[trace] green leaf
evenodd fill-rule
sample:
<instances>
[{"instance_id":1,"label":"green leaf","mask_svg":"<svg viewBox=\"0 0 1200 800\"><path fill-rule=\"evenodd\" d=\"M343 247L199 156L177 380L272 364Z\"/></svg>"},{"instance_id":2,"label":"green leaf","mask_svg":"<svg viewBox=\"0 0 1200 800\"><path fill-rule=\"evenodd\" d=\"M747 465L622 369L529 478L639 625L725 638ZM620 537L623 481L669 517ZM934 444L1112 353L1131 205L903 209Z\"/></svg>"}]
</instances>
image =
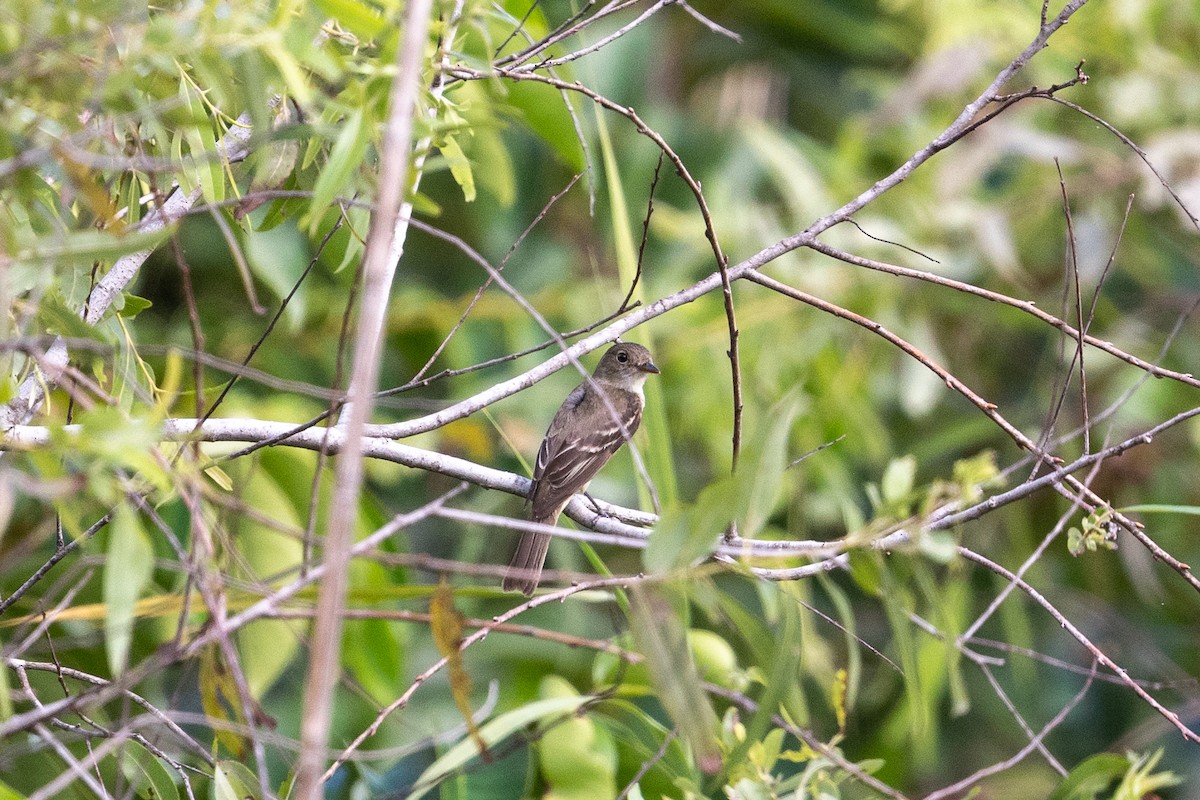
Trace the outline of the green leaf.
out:
<instances>
[{"instance_id":1,"label":"green leaf","mask_svg":"<svg viewBox=\"0 0 1200 800\"><path fill-rule=\"evenodd\" d=\"M1047 800L1095 800L1098 794L1106 789L1115 781L1127 773L1132 763L1126 758L1112 753L1103 753L1088 758L1072 769Z\"/></svg>"},{"instance_id":2,"label":"green leaf","mask_svg":"<svg viewBox=\"0 0 1200 800\"><path fill-rule=\"evenodd\" d=\"M156 231L118 234L109 231L83 230L55 236L41 237L33 241L18 241L13 256L14 264L32 267L87 265L97 260L111 261L135 252L154 249L170 232L160 229Z\"/></svg>"},{"instance_id":3,"label":"green leaf","mask_svg":"<svg viewBox=\"0 0 1200 800\"><path fill-rule=\"evenodd\" d=\"M204 474L225 492L232 492L234 487L232 480L228 474L219 465L214 464L204 467Z\"/></svg>"},{"instance_id":4,"label":"green leaf","mask_svg":"<svg viewBox=\"0 0 1200 800\"><path fill-rule=\"evenodd\" d=\"M99 406L78 414L76 418L82 428L78 435L67 431L56 431L55 436L65 448L74 448L81 457L90 456L107 463L125 468L138 475L139 479L151 482L160 491L167 492L171 488L172 478L162 463L150 453L159 444L159 425L152 420L129 418L121 408L110 406ZM103 498L117 504L121 497ZM94 481L93 487L103 485Z\"/></svg>"},{"instance_id":5,"label":"green leaf","mask_svg":"<svg viewBox=\"0 0 1200 800\"><path fill-rule=\"evenodd\" d=\"M787 446L790 429L798 409L798 400L793 396L787 396L769 411L770 425L761 426L744 454L737 473L739 505L739 534L749 539L760 532L774 511L780 497L782 480L787 464Z\"/></svg>"},{"instance_id":6,"label":"green leaf","mask_svg":"<svg viewBox=\"0 0 1200 800\"><path fill-rule=\"evenodd\" d=\"M312 101L313 90L304 66L299 62L291 50L283 39L268 38L261 45L263 52L275 65L279 73L283 78L288 91L296 100L301 107L308 107Z\"/></svg>"},{"instance_id":7,"label":"green leaf","mask_svg":"<svg viewBox=\"0 0 1200 800\"><path fill-rule=\"evenodd\" d=\"M599 797L614 797L617 793L616 775L618 766L616 745L610 732L590 716L575 716L543 733L537 752L542 773L557 800L576 798L583 800ZM555 674L544 677L538 693L547 699L576 697L580 695L569 682Z\"/></svg>"},{"instance_id":8,"label":"green leaf","mask_svg":"<svg viewBox=\"0 0 1200 800\"><path fill-rule=\"evenodd\" d=\"M222 155L223 151L217 147L217 139L211 123L204 119L198 123L196 128L201 149L200 153L205 159L201 168L201 180L204 196L209 202L218 203L225 199L225 169L227 163Z\"/></svg>"},{"instance_id":9,"label":"green leaf","mask_svg":"<svg viewBox=\"0 0 1200 800\"><path fill-rule=\"evenodd\" d=\"M916 460L913 456L909 455L900 458L892 459L885 468L882 479L881 486L883 500L889 507L896 507L901 505L909 499L915 485L916 465Z\"/></svg>"},{"instance_id":10,"label":"green leaf","mask_svg":"<svg viewBox=\"0 0 1200 800\"><path fill-rule=\"evenodd\" d=\"M131 319L141 312L149 308L153 305L150 300L128 293L122 293L120 307L118 310L119 315L126 319Z\"/></svg>"},{"instance_id":11,"label":"green leaf","mask_svg":"<svg viewBox=\"0 0 1200 800\"><path fill-rule=\"evenodd\" d=\"M772 717L777 711L781 702L794 688L800 662L802 628L798 605L789 597L783 596L779 608L782 619L782 629L773 630L774 635L768 639L771 652L768 660L758 662L763 668L771 670L765 681L765 690L758 700L758 708L746 724L744 739L726 756L725 763L726 770L743 763L752 746L761 740L773 723ZM782 595L788 595L788 588L784 587L779 590Z\"/></svg>"},{"instance_id":12,"label":"green leaf","mask_svg":"<svg viewBox=\"0 0 1200 800\"><path fill-rule=\"evenodd\" d=\"M310 234L315 233L317 225L326 209L347 186L351 177L359 167L365 155L371 136L371 130L368 124L366 108L356 108L345 120L330 153L329 159L320 173L315 183L306 226Z\"/></svg>"},{"instance_id":13,"label":"green leaf","mask_svg":"<svg viewBox=\"0 0 1200 800\"><path fill-rule=\"evenodd\" d=\"M645 281L632 285L637 269L637 251L621 174L620 160L616 157L603 112L596 108L595 119L604 167L604 180L608 195L618 277L622 287L632 287L631 302L645 301ZM676 505L678 493L672 442L669 436L663 378L648 383L645 389L644 436L649 442L644 454L647 470L656 488L661 506L669 510ZM626 334L626 340L643 343L654 352L654 343L641 328ZM639 498L644 508L650 505L649 493L639 481ZM673 563L687 563L682 557Z\"/></svg>"},{"instance_id":14,"label":"green leaf","mask_svg":"<svg viewBox=\"0 0 1200 800\"><path fill-rule=\"evenodd\" d=\"M969 458L957 460L953 466L953 477L959 488L963 503L976 503L982 496L982 486L998 482L999 472L996 462L996 456L995 451L985 450Z\"/></svg>"},{"instance_id":15,"label":"green leaf","mask_svg":"<svg viewBox=\"0 0 1200 800\"><path fill-rule=\"evenodd\" d=\"M903 682L908 702L913 736L918 739L928 735L929 711L924 701L917 643L913 637L910 616L913 609L913 601L910 593L897 579L879 552L867 554L878 567L885 613L893 634L895 647L899 656L904 678Z\"/></svg>"},{"instance_id":16,"label":"green leaf","mask_svg":"<svg viewBox=\"0 0 1200 800\"><path fill-rule=\"evenodd\" d=\"M315 0L315 5L326 15L333 18L344 28L363 40L368 41L378 36L384 29L388 21L373 8L356 0Z\"/></svg>"},{"instance_id":17,"label":"green leaf","mask_svg":"<svg viewBox=\"0 0 1200 800\"><path fill-rule=\"evenodd\" d=\"M394 623L380 619L347 620L344 627L343 642L343 652L344 668L362 687L370 695L383 706L394 698L396 690L396 676L403 674L403 642L398 638Z\"/></svg>"},{"instance_id":18,"label":"green leaf","mask_svg":"<svg viewBox=\"0 0 1200 800\"><path fill-rule=\"evenodd\" d=\"M962 631L968 602L963 582L948 581L944 586L938 584L929 563L914 561L910 584L915 584L927 603L933 610L933 622L941 633L940 642L927 639L922 646L940 648L943 654L951 701L950 710L952 716L961 717L970 711L970 702L962 669L962 654L957 642ZM935 683L931 678L926 684Z\"/></svg>"},{"instance_id":19,"label":"green leaf","mask_svg":"<svg viewBox=\"0 0 1200 800\"><path fill-rule=\"evenodd\" d=\"M71 338L90 339L97 337L99 333L96 328L87 324L81 317L80 313L69 307L58 292L52 292L43 297L38 309L38 316L39 320L47 332Z\"/></svg>"},{"instance_id":20,"label":"green leaf","mask_svg":"<svg viewBox=\"0 0 1200 800\"><path fill-rule=\"evenodd\" d=\"M770 411L771 424L760 429L743 454L742 464L736 474L717 481L702 489L693 507L672 509L665 513L650 538L642 560L648 572L658 575L692 563L712 553L732 521L738 520L741 535L748 538L760 532L775 509L781 493L782 478L785 472L788 434L798 406L794 398L788 397Z\"/></svg>"},{"instance_id":21,"label":"green leaf","mask_svg":"<svg viewBox=\"0 0 1200 800\"><path fill-rule=\"evenodd\" d=\"M721 531L728 524L729 516L715 518L707 512L715 508L728 510L728 503L716 505L709 501L716 493L705 490L696 507L675 508L664 513L650 536L642 557L646 571L650 574L665 574L676 568L690 564L712 552L718 543Z\"/></svg>"},{"instance_id":22,"label":"green leaf","mask_svg":"<svg viewBox=\"0 0 1200 800\"><path fill-rule=\"evenodd\" d=\"M844 641L844 650L847 660L846 666L848 680L846 702L847 708L854 709L857 705L858 690L862 674L862 649L857 632L857 621L850 599L839 583L830 579L827 574L817 576L818 583L832 604Z\"/></svg>"},{"instance_id":23,"label":"green leaf","mask_svg":"<svg viewBox=\"0 0 1200 800\"><path fill-rule=\"evenodd\" d=\"M639 649L643 654L658 698L685 740L690 744L696 762L703 773L713 774L721 768L722 760L716 734L719 722L708 695L703 691L699 674L687 643L684 625L661 588L643 584L636 584L629 589L630 607L630 627Z\"/></svg>"},{"instance_id":24,"label":"green leaf","mask_svg":"<svg viewBox=\"0 0 1200 800\"><path fill-rule=\"evenodd\" d=\"M955 558L958 552L958 543L953 534L947 531L928 531L922 533L917 540L918 549L933 561L940 564L948 564Z\"/></svg>"},{"instance_id":25,"label":"green leaf","mask_svg":"<svg viewBox=\"0 0 1200 800\"><path fill-rule=\"evenodd\" d=\"M236 632L235 638L240 654L247 683L253 696L261 697L272 687L294 658L305 631L305 625L300 621L286 620L260 619L247 624Z\"/></svg>"},{"instance_id":26,"label":"green leaf","mask_svg":"<svg viewBox=\"0 0 1200 800\"><path fill-rule=\"evenodd\" d=\"M269 231L257 230L246 234L244 251L251 270L256 278L264 282L281 301L290 293L309 262L310 258L303 236L293 225L288 224L273 228ZM291 298L284 315L292 331L296 331L307 316L309 289L304 285Z\"/></svg>"},{"instance_id":27,"label":"green leaf","mask_svg":"<svg viewBox=\"0 0 1200 800\"><path fill-rule=\"evenodd\" d=\"M479 734L489 747L493 747L513 733L541 720L554 719L574 712L593 698L579 695L536 701L501 715L480 727ZM415 783L415 789L407 796L407 800L416 800L429 792L444 778L457 770L479 755L479 750L475 742L469 738L465 738L448 750L424 771Z\"/></svg>"},{"instance_id":28,"label":"green leaf","mask_svg":"<svg viewBox=\"0 0 1200 800\"><path fill-rule=\"evenodd\" d=\"M691 761L685 744L678 738L671 738L663 751L663 743L673 734L652 713L627 700L609 699L596 706L596 711L603 716L606 726L614 736L622 763L628 769L648 764L654 764L642 777L639 783L644 793L650 797L672 797L678 794L678 781L696 783L701 779Z\"/></svg>"},{"instance_id":29,"label":"green leaf","mask_svg":"<svg viewBox=\"0 0 1200 800\"><path fill-rule=\"evenodd\" d=\"M182 139L187 144L190 156L186 161L190 168L181 172L181 176L192 179L192 186L198 184L204 197L211 202L218 202L224 199L224 160L218 157L215 135L203 104L194 87L186 79L181 78L179 91L188 114L188 121L182 131ZM181 183L187 190L191 189L186 180Z\"/></svg>"},{"instance_id":30,"label":"green leaf","mask_svg":"<svg viewBox=\"0 0 1200 800\"><path fill-rule=\"evenodd\" d=\"M483 189L492 195L501 207L510 208L517 199L517 180L512 160L503 138L494 130L487 128L476 128L471 149L477 163L488 165L477 176Z\"/></svg>"},{"instance_id":31,"label":"green leaf","mask_svg":"<svg viewBox=\"0 0 1200 800\"><path fill-rule=\"evenodd\" d=\"M1167 513L1200 516L1200 506L1184 505L1158 504L1144 504L1125 507L1118 510L1123 513Z\"/></svg>"},{"instance_id":32,"label":"green leaf","mask_svg":"<svg viewBox=\"0 0 1200 800\"><path fill-rule=\"evenodd\" d=\"M454 136L447 134L438 147L448 163L452 176L462 190L466 202L472 202L476 197L476 189L471 164Z\"/></svg>"},{"instance_id":33,"label":"green leaf","mask_svg":"<svg viewBox=\"0 0 1200 800\"><path fill-rule=\"evenodd\" d=\"M239 522L235 541L240 562L250 583L257 585L269 576L284 575L299 565L303 557L303 545L296 537L282 533L276 525L302 530L303 521L294 504L281 486L272 461L263 461L263 468L254 470L239 483L239 487L263 515L268 514L273 524L265 524L253 514L246 514ZM238 631L236 637L246 679L254 696L261 697L267 692L292 661L299 647L300 638L296 634L306 626L303 622L283 620L259 620Z\"/></svg>"},{"instance_id":34,"label":"green leaf","mask_svg":"<svg viewBox=\"0 0 1200 800\"><path fill-rule=\"evenodd\" d=\"M739 669L735 651L727 640L713 631L693 627L686 632L688 646L701 678L705 681L727 688L734 688Z\"/></svg>"},{"instance_id":35,"label":"green leaf","mask_svg":"<svg viewBox=\"0 0 1200 800\"><path fill-rule=\"evenodd\" d=\"M1169 771L1153 772L1163 754L1161 747L1153 753L1141 755L1130 753L1126 755L1132 763L1113 796L1113 800L1143 800L1148 797L1156 797L1159 789L1181 784L1183 779Z\"/></svg>"},{"instance_id":36,"label":"green leaf","mask_svg":"<svg viewBox=\"0 0 1200 800\"><path fill-rule=\"evenodd\" d=\"M214 771L213 790L215 800L254 800L259 797L259 782L257 776L246 766L240 762L232 760L223 760L218 762Z\"/></svg>"},{"instance_id":37,"label":"green leaf","mask_svg":"<svg viewBox=\"0 0 1200 800\"><path fill-rule=\"evenodd\" d=\"M870 596L879 596L882 591L882 565L874 552L856 548L849 551L849 572L856 585Z\"/></svg>"},{"instance_id":38,"label":"green leaf","mask_svg":"<svg viewBox=\"0 0 1200 800\"><path fill-rule=\"evenodd\" d=\"M507 88L507 101L520 111L523 122L532 130L535 136L550 146L561 161L574 171L581 171L587 166L574 125L563 98L557 89L529 81L520 81Z\"/></svg>"},{"instance_id":39,"label":"green leaf","mask_svg":"<svg viewBox=\"0 0 1200 800\"><path fill-rule=\"evenodd\" d=\"M300 142L290 134L284 138L275 133L275 138L252 155L254 174L249 193L281 187L293 174L300 154ZM294 123L291 113L292 105L285 100L276 115L275 125L289 125Z\"/></svg>"},{"instance_id":40,"label":"green leaf","mask_svg":"<svg viewBox=\"0 0 1200 800\"><path fill-rule=\"evenodd\" d=\"M136 743L122 749L121 767L124 773L140 797L146 800L179 800L179 791L171 775L157 757Z\"/></svg>"},{"instance_id":41,"label":"green leaf","mask_svg":"<svg viewBox=\"0 0 1200 800\"><path fill-rule=\"evenodd\" d=\"M110 525L111 533L103 578L103 595L106 609L105 620L105 644L110 672L114 677L120 675L126 667L132 638L135 604L151 575L153 560L152 543L142 527L139 516L125 503L117 507Z\"/></svg>"},{"instance_id":42,"label":"green leaf","mask_svg":"<svg viewBox=\"0 0 1200 800\"><path fill-rule=\"evenodd\" d=\"M0 781L0 800L26 800L26 795L18 793L2 781Z\"/></svg>"}]
</instances>

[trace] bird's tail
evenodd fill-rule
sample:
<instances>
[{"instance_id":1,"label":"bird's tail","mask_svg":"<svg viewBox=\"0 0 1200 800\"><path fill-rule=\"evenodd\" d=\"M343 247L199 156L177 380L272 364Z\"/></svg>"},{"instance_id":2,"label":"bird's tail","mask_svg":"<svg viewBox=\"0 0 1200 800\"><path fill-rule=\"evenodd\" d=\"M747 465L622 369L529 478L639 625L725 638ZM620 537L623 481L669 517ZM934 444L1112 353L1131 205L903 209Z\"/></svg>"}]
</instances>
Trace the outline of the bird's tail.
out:
<instances>
[{"instance_id":1,"label":"bird's tail","mask_svg":"<svg viewBox=\"0 0 1200 800\"><path fill-rule=\"evenodd\" d=\"M519 591L526 596L531 596L538 585L550 542L552 537L548 534L528 532L523 534L503 580L502 586L505 591Z\"/></svg>"}]
</instances>

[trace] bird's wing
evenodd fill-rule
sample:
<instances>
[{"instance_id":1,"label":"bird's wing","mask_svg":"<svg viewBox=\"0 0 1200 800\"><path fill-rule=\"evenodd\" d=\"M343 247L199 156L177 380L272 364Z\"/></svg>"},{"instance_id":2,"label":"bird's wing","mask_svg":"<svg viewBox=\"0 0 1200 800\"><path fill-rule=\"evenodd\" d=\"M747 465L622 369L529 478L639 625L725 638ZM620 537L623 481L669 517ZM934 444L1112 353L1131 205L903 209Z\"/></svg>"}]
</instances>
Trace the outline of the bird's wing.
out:
<instances>
[{"instance_id":1,"label":"bird's wing","mask_svg":"<svg viewBox=\"0 0 1200 800\"><path fill-rule=\"evenodd\" d=\"M636 393L616 390L606 393L620 420L619 424L608 407L592 388L585 384L574 391L555 415L537 456L531 500L533 520L551 519L573 495L582 490L640 424L642 413L642 400ZM575 428L577 436L564 435L564 430ZM581 427L579 420L586 420L587 424Z\"/></svg>"}]
</instances>

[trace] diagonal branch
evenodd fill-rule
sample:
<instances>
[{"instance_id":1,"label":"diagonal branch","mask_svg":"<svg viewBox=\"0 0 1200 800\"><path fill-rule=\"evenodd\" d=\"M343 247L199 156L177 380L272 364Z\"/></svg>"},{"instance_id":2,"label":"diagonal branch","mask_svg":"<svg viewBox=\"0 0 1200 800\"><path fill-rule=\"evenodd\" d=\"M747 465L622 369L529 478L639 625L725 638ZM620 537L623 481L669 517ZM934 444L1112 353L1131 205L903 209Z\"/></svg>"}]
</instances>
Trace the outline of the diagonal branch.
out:
<instances>
[{"instance_id":1,"label":"diagonal branch","mask_svg":"<svg viewBox=\"0 0 1200 800\"><path fill-rule=\"evenodd\" d=\"M1084 647L1096 660L1114 673L1122 683L1133 691L1177 729L1187 741L1200 744L1200 736L1190 730L1176 713L1166 708L1096 645L1065 616L1054 607L1044 596L1028 583L999 564L965 547L960 546L956 548L959 555L992 571L1014 584L1053 617L1055 621Z\"/></svg>"}]
</instances>

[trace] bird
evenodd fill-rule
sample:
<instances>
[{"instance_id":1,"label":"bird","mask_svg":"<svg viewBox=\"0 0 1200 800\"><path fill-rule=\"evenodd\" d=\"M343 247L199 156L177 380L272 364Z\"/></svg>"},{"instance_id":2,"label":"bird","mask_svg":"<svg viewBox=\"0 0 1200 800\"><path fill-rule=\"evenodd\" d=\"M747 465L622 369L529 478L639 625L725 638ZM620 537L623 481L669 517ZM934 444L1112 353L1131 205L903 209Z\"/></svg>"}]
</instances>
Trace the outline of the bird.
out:
<instances>
[{"instance_id":1,"label":"bird","mask_svg":"<svg viewBox=\"0 0 1200 800\"><path fill-rule=\"evenodd\" d=\"M575 494L584 491L591 480L639 427L644 406L643 386L650 374L661 374L647 349L636 343L616 343L605 352L591 376L569 394L552 419L538 451L528 497L531 521L555 526L563 509ZM546 533L526 532L522 536L503 580L503 589L531 596L539 582L551 537Z\"/></svg>"}]
</instances>

